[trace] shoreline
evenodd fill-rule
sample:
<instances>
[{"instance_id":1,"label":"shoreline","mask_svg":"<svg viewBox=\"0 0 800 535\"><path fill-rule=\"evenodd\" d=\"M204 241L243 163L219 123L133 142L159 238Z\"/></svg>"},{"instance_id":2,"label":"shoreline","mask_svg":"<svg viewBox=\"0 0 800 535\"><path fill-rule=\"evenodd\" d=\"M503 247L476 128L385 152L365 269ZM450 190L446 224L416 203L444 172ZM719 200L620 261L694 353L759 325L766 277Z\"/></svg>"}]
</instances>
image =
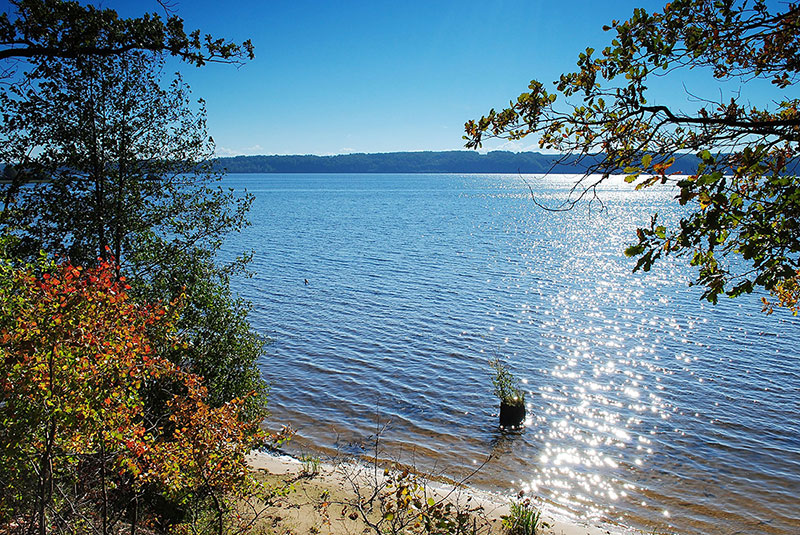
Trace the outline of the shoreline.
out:
<instances>
[{"instance_id":1,"label":"shoreline","mask_svg":"<svg viewBox=\"0 0 800 535\"><path fill-rule=\"evenodd\" d=\"M390 486L409 472L384 471L384 467L368 464L354 457L342 461L322 460L313 456L299 458L279 451L274 453L268 452L251 452L246 458L248 467L271 485L283 485L290 490L276 501L278 513L265 515L264 520L277 533L327 533L337 535L374 532L360 516L356 505L388 482ZM416 483L426 500L451 505L455 511L469 511L481 533L503 534L502 517L510 513L511 498L465 485L454 485L437 481L418 474L405 476ZM540 511L542 524L535 533L546 535L620 535L641 533L634 529L611 524L599 525L586 524L557 511L551 504L535 501L535 508Z\"/></svg>"}]
</instances>

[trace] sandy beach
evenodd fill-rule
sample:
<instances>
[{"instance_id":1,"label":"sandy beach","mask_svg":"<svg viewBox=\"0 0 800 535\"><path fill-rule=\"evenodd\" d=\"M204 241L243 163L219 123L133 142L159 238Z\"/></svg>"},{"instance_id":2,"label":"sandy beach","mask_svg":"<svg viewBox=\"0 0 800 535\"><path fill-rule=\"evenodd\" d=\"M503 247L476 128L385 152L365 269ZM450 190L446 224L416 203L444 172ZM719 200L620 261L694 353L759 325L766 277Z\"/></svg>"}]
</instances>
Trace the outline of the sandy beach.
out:
<instances>
[{"instance_id":1,"label":"sandy beach","mask_svg":"<svg viewBox=\"0 0 800 535\"><path fill-rule=\"evenodd\" d=\"M490 534L504 533L502 518L510 513L510 501L500 496L465 486L456 486L429 480L406 472L390 471L351 460L340 462L322 462L315 458L298 459L290 456L266 453L251 453L247 460L250 468L274 488L284 489L283 495L276 497L270 509L262 514L260 521L268 533L283 534L319 534L342 535L376 533L377 524L386 515L379 512L380 500L375 500L371 509L366 504L369 498L376 495L384 495L383 505L391 508L399 487L406 482L408 489L422 497L423 503L449 505L452 511L463 511L470 515L470 525L477 533ZM542 510L541 523L537 533L549 535L616 535L636 532L609 526L591 526L560 517L540 504ZM385 520L382 528L387 528L388 524Z\"/></svg>"}]
</instances>

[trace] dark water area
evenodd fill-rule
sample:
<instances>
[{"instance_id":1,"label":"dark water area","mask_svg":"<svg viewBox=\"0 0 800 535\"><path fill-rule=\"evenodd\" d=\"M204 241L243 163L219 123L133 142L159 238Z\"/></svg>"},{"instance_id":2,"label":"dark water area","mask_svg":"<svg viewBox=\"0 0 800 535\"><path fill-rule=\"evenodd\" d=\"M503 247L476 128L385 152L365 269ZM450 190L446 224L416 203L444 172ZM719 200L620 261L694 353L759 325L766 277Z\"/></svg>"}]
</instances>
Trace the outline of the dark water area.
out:
<instances>
[{"instance_id":1,"label":"dark water area","mask_svg":"<svg viewBox=\"0 0 800 535\"><path fill-rule=\"evenodd\" d=\"M234 289L253 303L253 327L273 340L261 365L271 384L271 427L290 422L299 432L291 447L331 454L368 454L378 423L383 426L380 454L458 480L489 459L468 481L478 487L511 495L522 489L571 517L688 534L799 533L800 521L800 320L784 312L763 316L758 294L713 305L700 301L701 289L688 286L694 272L680 259L667 259L647 274L631 273L634 262L621 252L655 211L668 222L679 217L668 189L635 192L621 181L602 186L599 203L556 214L535 206L525 181L513 175L230 175L223 185L255 194L250 227L228 240L224 254L254 250L253 277L234 280ZM501 357L525 384L529 418L522 433L500 431L488 360ZM526 177L539 202L553 206L567 197L574 177Z\"/></svg>"}]
</instances>

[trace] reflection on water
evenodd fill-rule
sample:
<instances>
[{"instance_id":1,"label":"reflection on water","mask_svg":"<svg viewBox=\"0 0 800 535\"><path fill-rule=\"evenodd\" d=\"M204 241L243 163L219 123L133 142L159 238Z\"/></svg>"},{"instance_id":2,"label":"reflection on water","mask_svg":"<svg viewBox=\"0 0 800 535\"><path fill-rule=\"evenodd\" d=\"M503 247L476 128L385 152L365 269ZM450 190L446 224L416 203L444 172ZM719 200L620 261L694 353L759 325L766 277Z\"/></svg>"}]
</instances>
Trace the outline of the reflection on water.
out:
<instances>
[{"instance_id":1,"label":"reflection on water","mask_svg":"<svg viewBox=\"0 0 800 535\"><path fill-rule=\"evenodd\" d=\"M300 430L294 447L360 455L372 446L377 418L389 424L382 437L384 454L457 479L494 454L470 481L475 485L504 492L530 491L570 514L644 528L674 529L682 533L794 533L800 530L800 332L796 319L779 313L763 317L756 295L711 306L699 302L700 289L687 287L693 273L679 262L667 261L648 274L631 274L632 262L621 253L637 225L646 224L652 212L675 221L670 191L631 192L625 185L609 185L602 193L605 210L584 206L567 213L550 213L534 206L519 176L338 175L240 175L227 178L228 185L256 193L252 226L228 244L229 250L255 249L254 278L235 281L238 290L254 303L254 326L274 339L262 369L271 382L272 425L288 421ZM495 355L504 358L528 389L529 420L523 432L504 435L498 428L487 360ZM540 201L556 203L567 195L570 180L529 178Z\"/></svg>"}]
</instances>

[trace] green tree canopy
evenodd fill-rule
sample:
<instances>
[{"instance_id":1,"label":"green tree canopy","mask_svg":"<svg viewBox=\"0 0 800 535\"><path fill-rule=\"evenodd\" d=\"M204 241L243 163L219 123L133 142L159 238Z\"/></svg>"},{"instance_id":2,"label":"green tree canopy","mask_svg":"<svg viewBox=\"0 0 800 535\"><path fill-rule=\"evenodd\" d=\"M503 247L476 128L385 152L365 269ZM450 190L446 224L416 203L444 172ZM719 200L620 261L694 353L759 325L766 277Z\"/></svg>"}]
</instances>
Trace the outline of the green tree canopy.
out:
<instances>
[{"instance_id":1,"label":"green tree canopy","mask_svg":"<svg viewBox=\"0 0 800 535\"><path fill-rule=\"evenodd\" d=\"M255 391L258 395L248 396L247 417L263 412L266 389L256 365L265 341L250 329L247 319L248 305L232 296L227 280L232 270L242 267L242 261L220 266L215 256L226 235L245 227L250 198L221 188L210 166L214 145L206 130L204 103L194 101L179 75L164 82L164 51L115 49L113 54L95 53L111 39L140 43L135 22L119 20L114 12L62 2L18 2L17 21L25 18L26 27L41 27L43 34L82 35L81 47L75 48L72 37L66 40L77 54L35 55L28 59L25 75L28 83L6 85L0 93L0 161L7 163L0 216L0 232L16 236L14 256L22 260L35 258L42 249L88 267L112 257L139 300L170 302L181 295L185 306L176 324L187 344L170 350L172 361L204 377L214 406ZM91 31L82 28L88 16L97 17Z\"/></svg>"},{"instance_id":2,"label":"green tree canopy","mask_svg":"<svg viewBox=\"0 0 800 535\"><path fill-rule=\"evenodd\" d=\"M635 269L649 270L655 261L668 254L685 255L700 270L695 283L706 286L703 296L714 303L722 293L735 297L761 287L772 293L773 299L763 299L767 312L777 305L798 311L800 295L800 180L795 174L800 136L800 102L792 93L800 72L800 10L797 3L785 4L776 12L763 0L747 1L677 0L667 4L662 12L652 14L638 8L627 22L614 21L604 29L615 33L610 45L598 52L591 48L580 54L576 71L561 75L552 91L537 79L507 108L465 123L467 147L476 148L487 138L521 139L526 136L537 136L540 147L590 162L589 170L580 181L567 207L579 200L596 195L596 187L612 174L624 173L637 188L669 183L678 186L676 200L686 208L679 224L667 229L654 214L650 227L637 229L638 242L625 253L639 258ZM715 101L703 100L690 111L649 102L648 84L677 82L690 68L712 81L735 83L738 90ZM751 104L742 90L753 84L772 85L771 98L758 105ZM696 171L687 176L672 174L669 168L688 153L700 158Z\"/></svg>"},{"instance_id":3,"label":"green tree canopy","mask_svg":"<svg viewBox=\"0 0 800 535\"><path fill-rule=\"evenodd\" d=\"M173 351L172 359L206 378L212 402L221 403L254 390L265 393L255 364L264 342L247 325L247 305L232 296L228 286L228 274L242 263L218 267L214 258L226 235L245 226L250 196L236 196L218 185L219 175L209 169L214 146L205 129L205 115L202 103L193 105L188 89L178 76L164 87L161 59L147 52L135 51L109 56L83 56L76 58L35 58L29 85L13 86L0 95L5 117L0 122L0 144L5 161L14 163L3 186L3 210L0 214L0 229L19 238L15 256L30 259L41 250L68 256L73 262L91 266L99 259L115 258L121 273L129 279L136 298L170 301L183 294L187 306L177 323L189 343L183 348ZM254 411L263 400L258 396L248 398Z\"/></svg>"},{"instance_id":4,"label":"green tree canopy","mask_svg":"<svg viewBox=\"0 0 800 535\"><path fill-rule=\"evenodd\" d=\"M154 13L128 19L120 18L115 10L98 8L91 5L82 5L76 1L52 0L10 0L16 12L0 14L0 59L44 57L57 58L74 58L89 56L111 56L134 50L170 53L198 66L211 62L239 63L254 56L254 47L249 40L239 44L204 34L197 30L186 33L182 19L165 8L166 20Z\"/></svg>"},{"instance_id":5,"label":"green tree canopy","mask_svg":"<svg viewBox=\"0 0 800 535\"><path fill-rule=\"evenodd\" d=\"M207 37L203 45L197 32L185 36L180 18L170 17L165 24L155 14L136 19L120 19L113 10L101 10L75 2L19 0L12 3L17 13L0 17L0 64L14 70L13 58L25 58L23 71L0 85L0 161L6 164L0 190L0 231L4 254L10 254L4 273L24 272L43 250L91 270L100 270L112 286L124 281L132 303L181 303L170 325L181 343L151 343L146 353L192 376L193 385L174 380L152 381L142 388L123 383L120 395L137 396L136 424L166 425L152 443L171 436L172 430L194 428L198 442L176 445L171 452L192 451L210 461L224 459L214 448L225 445L222 436L236 429L242 431L230 469L220 470L198 458L171 462L167 451L158 453L150 461L168 463L161 467L170 491L163 493L157 476L135 491L136 508L168 507L184 515L190 494L201 510L215 509L217 519L231 512L217 498L229 494L226 481L209 485L216 475L239 474L244 470L243 452L254 446L266 408L266 386L256 365L266 341L251 329L247 319L248 305L231 294L228 278L247 258L219 266L215 258L225 236L244 227L251 197L223 189L211 167L214 145L206 129L204 102L194 100L179 75L168 79L164 74L164 57L171 52L198 66L208 61L235 62L253 54L249 43L240 46ZM38 480L39 532L45 531L45 507L57 506L46 486L53 487L53 473L24 478L18 464L0 467L16 494L12 502L0 503L0 514L26 507L27 482ZM25 341L0 360L4 366L14 366L20 351L46 352L42 343ZM13 388L0 406L5 409L26 405ZM47 447L16 458L37 457L49 467L53 449ZM151 342L160 340L160 326L149 322L140 327ZM78 478L72 471L66 482L82 481L90 494L98 493L98 481ZM0 323L14 325L19 312L8 308ZM105 459L106 450L81 452L92 461ZM188 393L192 403L177 410L174 400ZM101 506L103 534L108 532L105 497ZM127 342L110 352L121 362ZM62 344L62 331L53 331L52 344ZM176 486L176 469L188 482ZM74 531L80 524L67 522L65 531ZM71 458L77 453L66 447L64 455ZM115 286L112 299L123 299ZM46 437L55 445L54 431Z\"/></svg>"}]
</instances>

